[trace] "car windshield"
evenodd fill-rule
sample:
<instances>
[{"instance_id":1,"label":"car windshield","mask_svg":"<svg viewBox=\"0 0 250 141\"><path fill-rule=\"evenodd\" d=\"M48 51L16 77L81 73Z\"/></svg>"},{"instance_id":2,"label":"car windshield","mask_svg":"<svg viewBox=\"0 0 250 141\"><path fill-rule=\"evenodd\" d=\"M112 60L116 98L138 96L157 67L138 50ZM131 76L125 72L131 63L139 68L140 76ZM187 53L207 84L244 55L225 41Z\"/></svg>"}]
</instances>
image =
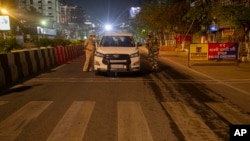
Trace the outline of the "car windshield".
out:
<instances>
[{"instance_id":1,"label":"car windshield","mask_svg":"<svg viewBox=\"0 0 250 141\"><path fill-rule=\"evenodd\" d=\"M128 36L103 36L102 40L101 38L100 46L103 47L112 47L110 46L115 47L135 47L135 42L133 38L134 37Z\"/></svg>"}]
</instances>

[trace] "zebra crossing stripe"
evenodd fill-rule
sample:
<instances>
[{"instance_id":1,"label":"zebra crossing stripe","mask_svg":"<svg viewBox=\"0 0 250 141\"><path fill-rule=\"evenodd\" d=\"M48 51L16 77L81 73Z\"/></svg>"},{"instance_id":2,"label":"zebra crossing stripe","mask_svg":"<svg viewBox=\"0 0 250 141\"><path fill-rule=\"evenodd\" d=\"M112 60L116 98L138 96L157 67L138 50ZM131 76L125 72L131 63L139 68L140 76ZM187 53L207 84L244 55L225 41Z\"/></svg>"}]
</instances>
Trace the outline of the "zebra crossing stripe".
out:
<instances>
[{"instance_id":1,"label":"zebra crossing stripe","mask_svg":"<svg viewBox=\"0 0 250 141\"><path fill-rule=\"evenodd\" d=\"M250 117L247 116L241 113L237 110L225 103L214 103L210 102L212 103L206 103L206 105L207 105L218 114L224 118L225 119L232 124L250 124Z\"/></svg>"},{"instance_id":2,"label":"zebra crossing stripe","mask_svg":"<svg viewBox=\"0 0 250 141\"><path fill-rule=\"evenodd\" d=\"M0 106L8 103L8 101L0 101Z\"/></svg>"},{"instance_id":3,"label":"zebra crossing stripe","mask_svg":"<svg viewBox=\"0 0 250 141\"><path fill-rule=\"evenodd\" d=\"M175 122L179 129L185 137L186 141L218 141L219 139L201 119L200 117L199 117L183 104L179 102L162 102L163 107L165 108Z\"/></svg>"},{"instance_id":4,"label":"zebra crossing stripe","mask_svg":"<svg viewBox=\"0 0 250 141\"><path fill-rule=\"evenodd\" d=\"M0 140L5 141L13 141L22 131L25 126L31 121L39 116L52 102L53 101L34 101L30 102L25 105L17 111L11 115L6 119L0 123Z\"/></svg>"},{"instance_id":5,"label":"zebra crossing stripe","mask_svg":"<svg viewBox=\"0 0 250 141\"><path fill-rule=\"evenodd\" d=\"M118 141L153 141L149 128L139 102L125 101L119 101L118 104Z\"/></svg>"},{"instance_id":6,"label":"zebra crossing stripe","mask_svg":"<svg viewBox=\"0 0 250 141\"><path fill-rule=\"evenodd\" d=\"M60 121L49 136L47 141L79 141L83 139L87 126L88 123L95 105L95 102L89 101L75 101L70 107L64 115Z\"/></svg>"}]
</instances>

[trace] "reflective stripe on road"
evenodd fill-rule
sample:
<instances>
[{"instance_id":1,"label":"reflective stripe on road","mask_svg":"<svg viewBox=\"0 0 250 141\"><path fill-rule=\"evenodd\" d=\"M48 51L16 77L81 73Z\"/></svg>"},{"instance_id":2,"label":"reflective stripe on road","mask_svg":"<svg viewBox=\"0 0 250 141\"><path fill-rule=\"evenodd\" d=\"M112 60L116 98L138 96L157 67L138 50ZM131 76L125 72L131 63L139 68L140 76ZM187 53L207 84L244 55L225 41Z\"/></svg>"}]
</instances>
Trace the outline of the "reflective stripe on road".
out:
<instances>
[{"instance_id":1,"label":"reflective stripe on road","mask_svg":"<svg viewBox=\"0 0 250 141\"><path fill-rule=\"evenodd\" d=\"M74 101L60 119L48 137L47 141L76 141L83 140L85 134L88 129L88 125L95 107L96 103L95 101ZM117 101L117 122L117 132L117 141L153 141L153 137L147 122L147 119L143 112L140 101ZM198 140L211 141L216 141L221 140L205 123L205 121L190 108L186 105L180 102L162 102L161 104L173 120L184 137L186 141L194 141ZM13 141L24 131L26 126L41 115L44 110L49 108L52 101L31 101L12 114L0 123L0 141ZM206 103L211 109L230 123L233 124L249 124L250 120L248 116L243 114L238 110L224 103L212 102L214 103ZM0 107L6 104L9 105L8 101L0 101ZM162 131L166 133L170 131Z\"/></svg>"},{"instance_id":2,"label":"reflective stripe on road","mask_svg":"<svg viewBox=\"0 0 250 141\"><path fill-rule=\"evenodd\" d=\"M127 101L121 101L119 102L118 103L118 141L153 141L149 128L139 102Z\"/></svg>"},{"instance_id":3,"label":"reflective stripe on road","mask_svg":"<svg viewBox=\"0 0 250 141\"><path fill-rule=\"evenodd\" d=\"M93 110L94 108L95 102L89 101L84 101L86 102L80 101L75 101L70 107L64 115L60 121L54 129L49 137L47 141L79 141L83 139L87 126Z\"/></svg>"}]
</instances>

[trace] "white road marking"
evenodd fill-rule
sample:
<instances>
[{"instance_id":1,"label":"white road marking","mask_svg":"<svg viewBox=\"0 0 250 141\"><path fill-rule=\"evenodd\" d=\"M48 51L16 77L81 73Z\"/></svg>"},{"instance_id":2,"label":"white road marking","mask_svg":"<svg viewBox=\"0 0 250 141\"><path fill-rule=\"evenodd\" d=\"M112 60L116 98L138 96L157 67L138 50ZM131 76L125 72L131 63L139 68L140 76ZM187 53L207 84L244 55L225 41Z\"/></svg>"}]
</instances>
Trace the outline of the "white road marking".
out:
<instances>
[{"instance_id":1,"label":"white road marking","mask_svg":"<svg viewBox=\"0 0 250 141\"><path fill-rule=\"evenodd\" d=\"M79 141L83 139L87 126L93 110L94 108L95 102L89 101L84 101L86 102L80 101L75 101L67 111L63 117L54 129L48 138L47 141Z\"/></svg>"},{"instance_id":2,"label":"white road marking","mask_svg":"<svg viewBox=\"0 0 250 141\"><path fill-rule=\"evenodd\" d=\"M166 110L170 115L184 136L186 141L218 141L220 140L212 130L202 121L200 117L199 117L193 112L183 104L179 102L162 102L162 104Z\"/></svg>"},{"instance_id":3,"label":"white road marking","mask_svg":"<svg viewBox=\"0 0 250 141\"><path fill-rule=\"evenodd\" d=\"M241 113L237 110L225 103L206 103L206 105L207 105L217 113L225 119L232 124L250 124L250 117Z\"/></svg>"},{"instance_id":4,"label":"white road marking","mask_svg":"<svg viewBox=\"0 0 250 141\"><path fill-rule=\"evenodd\" d=\"M149 128L139 102L125 101L119 101L118 104L118 141L153 141Z\"/></svg>"},{"instance_id":5,"label":"white road marking","mask_svg":"<svg viewBox=\"0 0 250 141\"><path fill-rule=\"evenodd\" d=\"M53 101L32 101L23 106L23 107L11 115L6 119L0 123L0 140L5 141L13 141L22 131L25 126L31 121L38 117L52 102Z\"/></svg>"}]
</instances>

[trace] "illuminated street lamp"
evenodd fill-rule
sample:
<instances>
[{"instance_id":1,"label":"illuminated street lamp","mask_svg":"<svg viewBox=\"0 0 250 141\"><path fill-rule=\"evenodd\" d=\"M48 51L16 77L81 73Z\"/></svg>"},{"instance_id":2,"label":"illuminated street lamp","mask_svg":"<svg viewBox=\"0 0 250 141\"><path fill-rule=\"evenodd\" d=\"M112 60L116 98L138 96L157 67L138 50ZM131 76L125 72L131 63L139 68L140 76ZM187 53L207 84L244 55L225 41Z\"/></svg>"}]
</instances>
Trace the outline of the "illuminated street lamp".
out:
<instances>
[{"instance_id":1,"label":"illuminated street lamp","mask_svg":"<svg viewBox=\"0 0 250 141\"><path fill-rule=\"evenodd\" d=\"M7 10L2 8L1 11L2 14L8 14L8 11Z\"/></svg>"},{"instance_id":2,"label":"illuminated street lamp","mask_svg":"<svg viewBox=\"0 0 250 141\"><path fill-rule=\"evenodd\" d=\"M107 23L104 27L106 31L111 31L112 29L112 25L108 24Z\"/></svg>"},{"instance_id":3,"label":"illuminated street lamp","mask_svg":"<svg viewBox=\"0 0 250 141\"><path fill-rule=\"evenodd\" d=\"M41 23L44 27L46 25L46 21L44 20L42 20Z\"/></svg>"}]
</instances>

